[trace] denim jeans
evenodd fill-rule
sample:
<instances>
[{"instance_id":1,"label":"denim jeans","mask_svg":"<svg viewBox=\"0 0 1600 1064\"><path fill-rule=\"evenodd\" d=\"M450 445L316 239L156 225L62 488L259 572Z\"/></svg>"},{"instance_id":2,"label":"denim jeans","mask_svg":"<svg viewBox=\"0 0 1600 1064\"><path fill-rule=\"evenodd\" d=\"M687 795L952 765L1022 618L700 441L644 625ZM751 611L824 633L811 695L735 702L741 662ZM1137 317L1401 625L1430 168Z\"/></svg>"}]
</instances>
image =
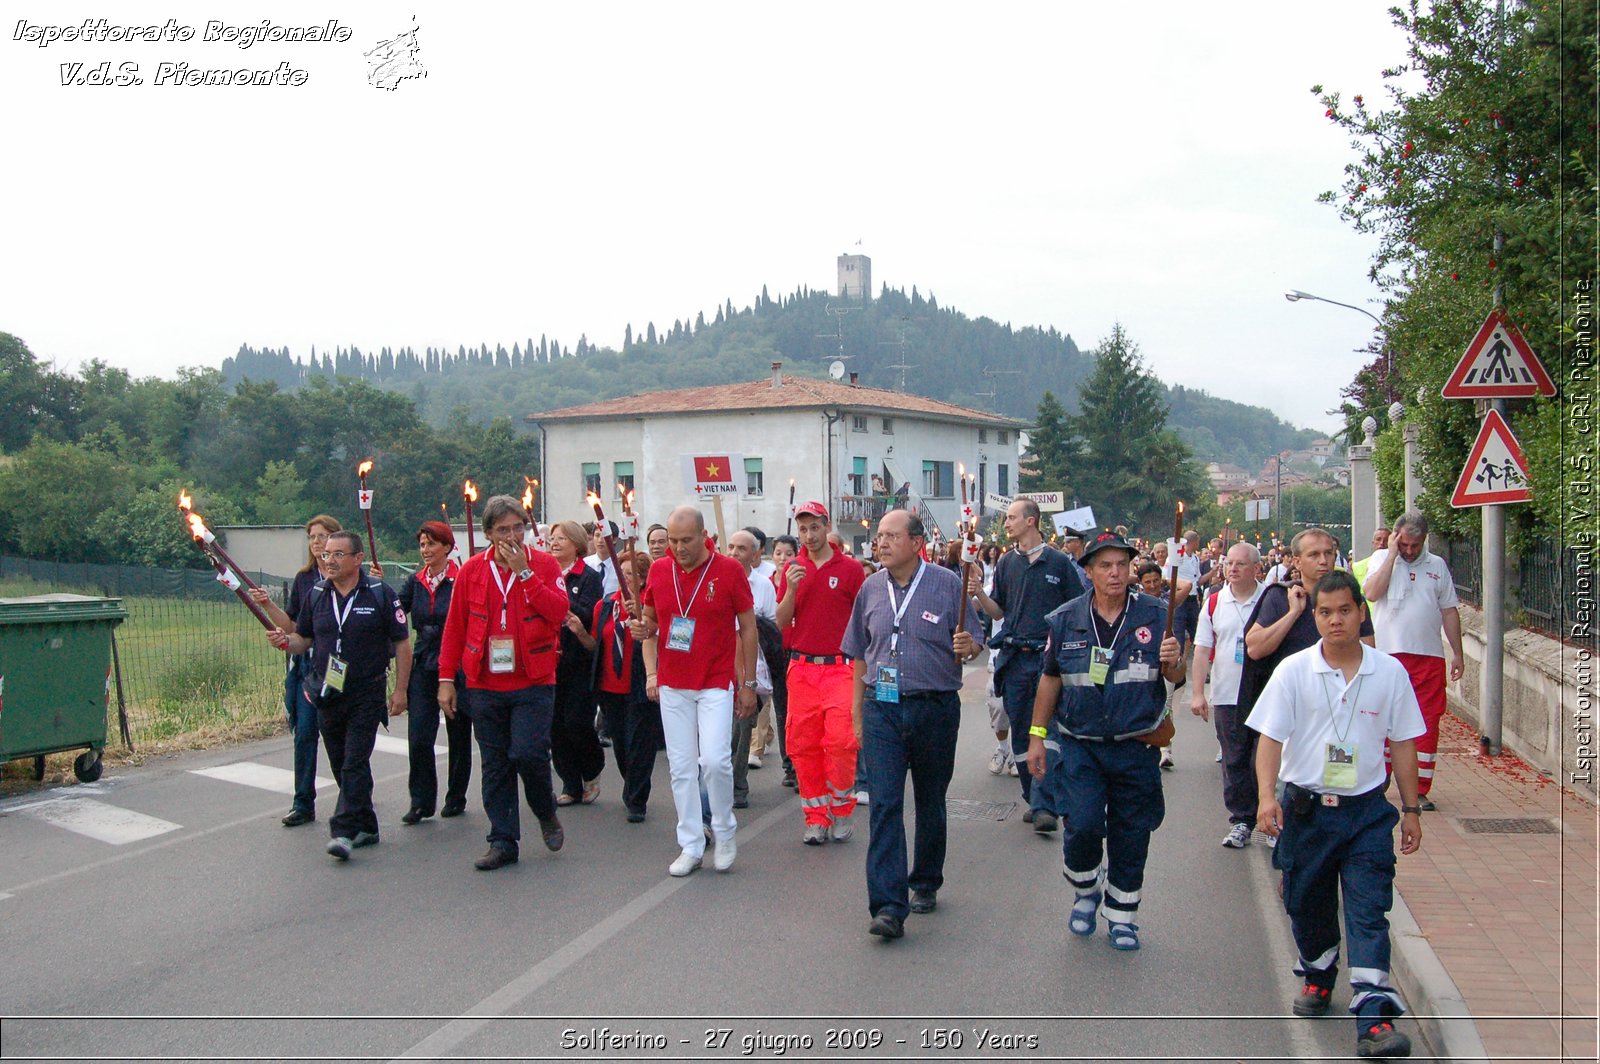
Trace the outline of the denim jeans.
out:
<instances>
[{"instance_id":1,"label":"denim jeans","mask_svg":"<svg viewBox=\"0 0 1600 1064\"><path fill-rule=\"evenodd\" d=\"M317 711L304 694L303 683L310 670L310 658L308 654L289 656L286 672L284 699L286 714L293 736L294 809L309 814L314 814L316 801L316 776L319 733Z\"/></svg>"},{"instance_id":2,"label":"denim jeans","mask_svg":"<svg viewBox=\"0 0 1600 1064\"><path fill-rule=\"evenodd\" d=\"M540 820L552 819L556 815L555 798L551 782L550 738L554 701L554 685L540 685L507 692L475 688L470 695L471 712L480 752L483 804L491 825L487 840L492 847L517 855L519 851L520 829L517 782L520 777L529 807Z\"/></svg>"},{"instance_id":3,"label":"denim jeans","mask_svg":"<svg viewBox=\"0 0 1600 1064\"><path fill-rule=\"evenodd\" d=\"M866 780L870 796L870 833L866 863L870 914L876 916L881 910L905 919L909 912L909 890L936 891L944 884L942 872L946 850L946 794L953 772L960 717L959 692L904 693L897 704L868 699L864 704L862 752L866 763ZM905 778L910 773L916 819L914 847L908 876L906 830L904 820Z\"/></svg>"}]
</instances>

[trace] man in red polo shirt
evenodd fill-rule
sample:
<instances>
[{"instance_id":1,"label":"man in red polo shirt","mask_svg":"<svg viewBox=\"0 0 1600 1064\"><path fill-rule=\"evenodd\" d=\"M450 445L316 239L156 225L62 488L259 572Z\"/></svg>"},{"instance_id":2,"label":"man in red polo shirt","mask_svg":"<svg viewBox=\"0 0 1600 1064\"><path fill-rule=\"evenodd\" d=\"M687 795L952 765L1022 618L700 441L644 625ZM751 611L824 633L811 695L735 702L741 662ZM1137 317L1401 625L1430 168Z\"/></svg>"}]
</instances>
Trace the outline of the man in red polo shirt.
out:
<instances>
[{"instance_id":1,"label":"man in red polo shirt","mask_svg":"<svg viewBox=\"0 0 1600 1064\"><path fill-rule=\"evenodd\" d=\"M854 788L858 747L851 722L852 666L839 649L858 592L866 576L861 564L830 545L831 522L825 505L811 500L796 508L796 527L802 550L787 570L785 591L777 610L779 628L789 634L787 749L794 763L805 823L803 842L809 845L846 841L853 834Z\"/></svg>"},{"instance_id":2,"label":"man in red polo shirt","mask_svg":"<svg viewBox=\"0 0 1600 1064\"><path fill-rule=\"evenodd\" d=\"M646 694L659 696L681 852L668 869L672 876L686 876L701 866L706 841L702 825L700 783L703 777L716 841L715 869L726 872L736 855L733 806L732 727L735 714L743 720L757 712L756 660L758 648L753 596L743 565L728 556L714 553L706 536L703 515L693 506L675 508L667 521L668 555L652 564L641 600L641 616L632 621L635 639L656 641L657 671L647 674Z\"/></svg>"}]
</instances>

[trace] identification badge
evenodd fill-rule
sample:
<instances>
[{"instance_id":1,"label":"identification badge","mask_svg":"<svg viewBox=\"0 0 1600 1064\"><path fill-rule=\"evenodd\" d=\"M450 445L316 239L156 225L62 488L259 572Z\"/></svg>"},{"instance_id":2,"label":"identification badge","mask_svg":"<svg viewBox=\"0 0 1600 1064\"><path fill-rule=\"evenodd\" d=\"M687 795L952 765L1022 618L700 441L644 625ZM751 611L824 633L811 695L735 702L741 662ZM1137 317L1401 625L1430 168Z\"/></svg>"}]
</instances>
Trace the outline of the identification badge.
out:
<instances>
[{"instance_id":1,"label":"identification badge","mask_svg":"<svg viewBox=\"0 0 1600 1064\"><path fill-rule=\"evenodd\" d=\"M1109 670L1112 654L1110 648L1091 647L1091 659L1088 674L1092 684L1097 685L1104 685L1109 675Z\"/></svg>"},{"instance_id":2,"label":"identification badge","mask_svg":"<svg viewBox=\"0 0 1600 1064\"><path fill-rule=\"evenodd\" d=\"M507 637L489 639L489 672L497 674L501 674L514 672L516 667L515 658L515 644L514 639Z\"/></svg>"},{"instance_id":3,"label":"identification badge","mask_svg":"<svg viewBox=\"0 0 1600 1064\"><path fill-rule=\"evenodd\" d=\"M1353 790L1357 783L1357 744L1350 742L1330 742L1326 743L1326 756L1323 777L1323 786L1332 789Z\"/></svg>"},{"instance_id":4,"label":"identification badge","mask_svg":"<svg viewBox=\"0 0 1600 1064\"><path fill-rule=\"evenodd\" d=\"M898 668L890 666L879 666L875 688L875 700L888 703L899 703Z\"/></svg>"},{"instance_id":5,"label":"identification badge","mask_svg":"<svg viewBox=\"0 0 1600 1064\"><path fill-rule=\"evenodd\" d=\"M347 663L337 656L330 655L328 662L324 685L324 691L341 692L344 688L347 671Z\"/></svg>"},{"instance_id":6,"label":"identification badge","mask_svg":"<svg viewBox=\"0 0 1600 1064\"><path fill-rule=\"evenodd\" d=\"M1141 660L1129 663L1127 670L1132 681L1139 682L1146 682L1152 679L1153 671L1149 664Z\"/></svg>"},{"instance_id":7,"label":"identification badge","mask_svg":"<svg viewBox=\"0 0 1600 1064\"><path fill-rule=\"evenodd\" d=\"M1234 663L1242 665L1245 661L1245 653L1246 649L1245 640L1241 637L1236 639L1234 654Z\"/></svg>"},{"instance_id":8,"label":"identification badge","mask_svg":"<svg viewBox=\"0 0 1600 1064\"><path fill-rule=\"evenodd\" d=\"M690 652L696 624L696 620L679 615L672 618L670 625L667 643L667 649L682 652Z\"/></svg>"}]
</instances>

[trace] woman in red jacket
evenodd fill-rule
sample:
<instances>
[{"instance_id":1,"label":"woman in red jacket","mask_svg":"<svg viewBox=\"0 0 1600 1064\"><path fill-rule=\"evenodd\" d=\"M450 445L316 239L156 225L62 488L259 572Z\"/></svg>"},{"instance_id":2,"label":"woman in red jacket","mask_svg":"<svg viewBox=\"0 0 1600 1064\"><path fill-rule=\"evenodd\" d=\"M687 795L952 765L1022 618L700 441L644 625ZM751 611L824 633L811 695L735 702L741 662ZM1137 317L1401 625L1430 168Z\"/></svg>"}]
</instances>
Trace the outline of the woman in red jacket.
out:
<instances>
[{"instance_id":1,"label":"woman in red jacket","mask_svg":"<svg viewBox=\"0 0 1600 1064\"><path fill-rule=\"evenodd\" d=\"M554 852L565 842L551 785L550 742L559 630L568 612L568 598L559 564L547 554L524 546L525 514L518 499L498 494L487 501L481 519L490 547L467 561L459 571L446 622L439 655L439 704L448 719L456 714L455 678L458 668L470 692L473 723L480 749L483 803L490 822L489 851L474 863L479 870L493 870L518 861L520 833L516 780L520 775L528 804L539 820L544 844Z\"/></svg>"}]
</instances>

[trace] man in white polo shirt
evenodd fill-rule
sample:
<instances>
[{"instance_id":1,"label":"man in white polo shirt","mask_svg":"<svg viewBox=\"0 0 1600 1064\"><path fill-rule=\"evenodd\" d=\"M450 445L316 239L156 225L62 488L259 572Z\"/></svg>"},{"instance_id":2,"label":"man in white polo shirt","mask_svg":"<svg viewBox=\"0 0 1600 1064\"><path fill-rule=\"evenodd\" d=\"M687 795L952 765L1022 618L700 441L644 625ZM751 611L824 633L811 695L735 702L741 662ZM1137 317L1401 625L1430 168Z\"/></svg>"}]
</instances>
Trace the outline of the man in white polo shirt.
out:
<instances>
[{"instance_id":1,"label":"man in white polo shirt","mask_svg":"<svg viewBox=\"0 0 1600 1064\"><path fill-rule=\"evenodd\" d=\"M1245 725L1238 698L1245 658L1245 628L1265 588L1256 579L1260 553L1252 544L1240 542L1229 549L1224 566L1227 583L1209 596L1198 620L1191 704L1191 711L1203 719L1213 719L1222 754L1224 803L1229 813L1230 828L1222 843L1227 848L1241 848L1248 845L1256 819L1257 795L1254 763L1255 733ZM1205 686L1208 675L1211 683L1209 706Z\"/></svg>"},{"instance_id":2,"label":"man in white polo shirt","mask_svg":"<svg viewBox=\"0 0 1600 1064\"><path fill-rule=\"evenodd\" d=\"M1446 673L1441 629L1451 648L1449 681L1459 680L1464 669L1458 598L1451 574L1443 559L1427 550L1428 520L1420 511L1407 511L1397 519L1386 549L1373 552L1363 590L1371 605L1378 649L1395 656L1408 672L1426 725L1426 734L1417 741L1420 807L1427 812L1436 808L1429 795L1435 772L1440 722L1446 707Z\"/></svg>"},{"instance_id":3,"label":"man in white polo shirt","mask_svg":"<svg viewBox=\"0 0 1600 1064\"><path fill-rule=\"evenodd\" d=\"M1258 829L1278 838L1272 862L1283 874L1283 895L1299 957L1296 972L1306 981L1292 1008L1297 1015L1316 1016L1327 1011L1337 973L1341 892L1352 996L1349 1006L1358 1023L1358 1057L1410 1056L1410 1041L1391 1021L1405 1010L1389 978L1390 945L1387 914L1392 905L1395 864L1393 828L1400 821L1402 854L1416 853L1421 843L1415 739L1426 731L1407 672L1390 656L1363 646L1359 635L1365 605L1353 575L1336 569L1320 579L1312 591L1312 609L1321 640L1279 663L1246 722L1260 734L1257 753ZM1385 741L1389 747L1403 818L1386 798ZM1284 809L1275 795L1275 782L1284 783Z\"/></svg>"}]
</instances>

